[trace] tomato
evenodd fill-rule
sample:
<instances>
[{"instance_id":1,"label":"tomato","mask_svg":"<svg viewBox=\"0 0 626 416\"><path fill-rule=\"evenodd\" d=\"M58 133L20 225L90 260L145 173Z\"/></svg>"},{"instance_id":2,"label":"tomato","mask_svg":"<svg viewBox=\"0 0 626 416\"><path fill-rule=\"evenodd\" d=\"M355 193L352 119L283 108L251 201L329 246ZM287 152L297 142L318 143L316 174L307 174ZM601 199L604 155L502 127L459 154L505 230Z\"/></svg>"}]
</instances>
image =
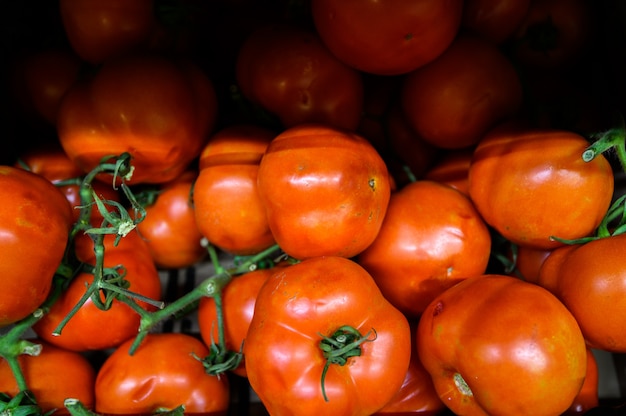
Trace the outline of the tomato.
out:
<instances>
[{"instance_id":1,"label":"tomato","mask_svg":"<svg viewBox=\"0 0 626 416\"><path fill-rule=\"evenodd\" d=\"M270 228L278 245L290 256L300 259L324 255L352 257L370 245L378 233L386 211L390 195L390 182L385 163L372 145L367 140L356 134L326 126L309 124L288 129L274 138L261 159L257 178L259 194L265 207Z\"/></svg>"},{"instance_id":2,"label":"tomato","mask_svg":"<svg viewBox=\"0 0 626 416\"><path fill-rule=\"evenodd\" d=\"M118 299L114 300L109 310L104 311L100 309L89 299L84 303L63 329L59 336L52 333L78 302L94 279L93 275L87 272L81 272L72 280L67 288L49 310L33 327L36 334L45 341L60 347L75 351L101 350L115 347L136 335L139 327L140 316L127 305ZM138 254L131 250L110 250L105 251L104 267L113 267L122 265L126 273L125 278L130 284L129 290L149 298L157 300L161 298L161 282L156 268L151 258ZM152 311L154 307L138 300L139 306Z\"/></svg>"},{"instance_id":3,"label":"tomato","mask_svg":"<svg viewBox=\"0 0 626 416\"><path fill-rule=\"evenodd\" d=\"M304 123L321 123L340 128L354 130L358 126L363 108L363 83L359 72L337 60L321 42L315 32L290 26L280 25L267 25L252 32L244 42L239 51L236 64L236 80L241 91L247 99L278 117L283 127L287 128Z\"/></svg>"},{"instance_id":4,"label":"tomato","mask_svg":"<svg viewBox=\"0 0 626 416\"><path fill-rule=\"evenodd\" d=\"M63 349L39 340L28 340L43 345L40 354L32 356L25 354L19 356L18 361L28 387L43 413L56 409L55 414L69 414L64 407L65 398L74 398L80 400L87 408L92 409L95 403L94 391L96 372L89 360L80 353ZM15 396L20 392L9 365L5 360L0 359L0 392Z\"/></svg>"},{"instance_id":5,"label":"tomato","mask_svg":"<svg viewBox=\"0 0 626 416\"><path fill-rule=\"evenodd\" d=\"M458 37L446 51L435 60L425 66L407 74L402 93L402 106L409 122L419 136L428 142L445 149L457 149L475 145L489 129L502 120L515 116L521 107L523 97L520 79L513 65L496 46L483 39L468 35Z\"/></svg>"},{"instance_id":6,"label":"tomato","mask_svg":"<svg viewBox=\"0 0 626 416\"><path fill-rule=\"evenodd\" d=\"M569 309L578 322L589 346L593 348L614 352L626 352L626 334L621 329L626 323L622 308L626 307L626 273L623 269L623 251L626 246L626 235L622 234L599 239L580 245L566 246L555 250L545 261L540 273L539 283L553 292Z\"/></svg>"},{"instance_id":7,"label":"tomato","mask_svg":"<svg viewBox=\"0 0 626 416\"><path fill-rule=\"evenodd\" d=\"M551 249L538 249L527 246L517 246L516 251L515 268L520 277L529 282L534 283L538 283L539 281L540 270L547 257L549 257L553 250Z\"/></svg>"},{"instance_id":8,"label":"tomato","mask_svg":"<svg viewBox=\"0 0 626 416\"><path fill-rule=\"evenodd\" d=\"M311 0L311 8L316 29L324 43L334 55L347 64L361 71L382 75L394 75L407 73L424 65L436 58L448 47L455 37L460 25L463 6L463 0L425 0L408 2L347 0L339 2L328 0Z\"/></svg>"},{"instance_id":9,"label":"tomato","mask_svg":"<svg viewBox=\"0 0 626 416\"><path fill-rule=\"evenodd\" d=\"M590 162L583 161L582 154L589 144L585 138L573 132L563 130L543 129L532 129L521 126L502 125L488 133L475 149L469 172L469 195L483 218L505 238L519 245L526 245L541 249L550 249L562 244L551 239L551 236L567 239L579 238L592 233L602 220L611 202L614 185L612 168L602 154Z\"/></svg>"},{"instance_id":10,"label":"tomato","mask_svg":"<svg viewBox=\"0 0 626 416\"><path fill-rule=\"evenodd\" d=\"M155 23L154 0L60 0L59 7L65 33L74 51L83 59L93 64L99 64L110 58L130 52L147 44Z\"/></svg>"},{"instance_id":11,"label":"tomato","mask_svg":"<svg viewBox=\"0 0 626 416\"><path fill-rule=\"evenodd\" d=\"M497 414L534 415L559 415L568 408L580 390L585 377L587 360L585 341L574 317L558 299L542 287L512 277L501 275L486 275L467 279L437 296L424 312L419 322L416 341L420 359L432 377L436 389L443 402L456 414L478 415Z\"/></svg>"},{"instance_id":12,"label":"tomato","mask_svg":"<svg viewBox=\"0 0 626 416\"><path fill-rule=\"evenodd\" d=\"M51 182L39 175L12 166L0 166L0 198L3 202L0 209L0 273L2 277L3 289L0 293L0 328L26 317L33 312L46 300L52 285L52 279L63 258L69 235L72 219L69 204L62 194ZM43 250L36 247L46 247Z\"/></svg>"},{"instance_id":13,"label":"tomato","mask_svg":"<svg viewBox=\"0 0 626 416\"><path fill-rule=\"evenodd\" d=\"M477 34L496 44L500 45L512 37L525 18L532 0L466 0L464 4L461 27Z\"/></svg>"},{"instance_id":14,"label":"tomato","mask_svg":"<svg viewBox=\"0 0 626 416\"><path fill-rule=\"evenodd\" d=\"M131 154L134 171L128 184L168 182L180 175L199 154L215 121L217 108L215 93L211 82L198 66L188 61L171 60L163 57L142 55L133 56L107 61L93 77L72 87L62 101L57 120L57 129L61 145L70 158L84 171L90 171L106 156L114 156L127 152Z\"/></svg>"},{"instance_id":15,"label":"tomato","mask_svg":"<svg viewBox=\"0 0 626 416\"><path fill-rule=\"evenodd\" d=\"M108 234L104 235L103 242L105 255L110 251L131 251L137 257L141 257L146 261L153 258L148 246L144 238L140 236L138 232L130 232L118 241L116 246L115 242L118 236L114 234ZM78 260L83 262L92 264L95 260L94 243L91 235L83 233L79 233L74 238L74 252Z\"/></svg>"},{"instance_id":16,"label":"tomato","mask_svg":"<svg viewBox=\"0 0 626 416\"><path fill-rule=\"evenodd\" d=\"M275 268L268 269L258 269L234 278L222 292L222 302L226 347L232 351L240 351L245 341L249 326L253 316L257 297L261 287L269 277L275 272ZM198 310L198 323L201 337L206 344L210 346L213 342L217 343L219 339L217 318L217 311L214 298L210 297L201 298ZM239 366L232 371L239 376L246 377L245 356Z\"/></svg>"},{"instance_id":17,"label":"tomato","mask_svg":"<svg viewBox=\"0 0 626 416\"><path fill-rule=\"evenodd\" d=\"M469 196L468 183L469 168L473 154L474 148L466 148L468 149L451 150L444 152L440 159L436 161L424 175L423 179L439 182L448 185Z\"/></svg>"},{"instance_id":18,"label":"tomato","mask_svg":"<svg viewBox=\"0 0 626 416\"><path fill-rule=\"evenodd\" d=\"M385 297L406 315L413 318L418 317L432 300L444 290L469 277L483 274L486 270L491 250L491 242L489 230L467 196L448 186L430 181L416 181L391 195L387 212L379 233L371 245L358 255L358 263L371 274Z\"/></svg>"},{"instance_id":19,"label":"tomato","mask_svg":"<svg viewBox=\"0 0 626 416\"><path fill-rule=\"evenodd\" d=\"M199 358L203 358L209 354L207 347L195 337L180 333L156 333L147 335L133 355L129 355L130 340L119 346L105 361L99 371L96 380L95 391L97 412L107 414L152 414L158 411L171 410L181 405L185 405L185 414L226 414L229 402L228 378L223 374L219 377L206 374L202 363Z\"/></svg>"},{"instance_id":20,"label":"tomato","mask_svg":"<svg viewBox=\"0 0 626 416\"><path fill-rule=\"evenodd\" d=\"M312 258L282 269L270 276L259 292L244 348L248 381L271 415L319 415L323 413L337 415L370 415L384 406L402 386L409 364L411 353L411 332L406 318L384 298L369 274L356 263L346 258L329 256ZM334 341L342 345L357 343L350 348L353 354L343 355L329 345Z\"/></svg>"},{"instance_id":21,"label":"tomato","mask_svg":"<svg viewBox=\"0 0 626 416\"><path fill-rule=\"evenodd\" d=\"M564 414L564 416L571 415L579 415L583 414L599 405L598 387L599 375L597 362L592 350L587 347L587 367L586 376L582 387L575 399L572 403L569 408Z\"/></svg>"},{"instance_id":22,"label":"tomato","mask_svg":"<svg viewBox=\"0 0 626 416\"><path fill-rule=\"evenodd\" d=\"M196 224L194 208L192 204L192 187L197 176L195 171L190 170L170 182L159 186L158 193L154 202L145 207L145 218L136 225L139 233L146 242L156 266L163 269L169 268L173 269L189 267L199 262L206 256L207 252L201 241L203 237Z\"/></svg>"},{"instance_id":23,"label":"tomato","mask_svg":"<svg viewBox=\"0 0 626 416\"><path fill-rule=\"evenodd\" d=\"M200 171L195 183L193 199L195 210L195 221L200 232L212 244L232 254L243 255L255 254L274 244L274 238L270 230L263 205L258 192L257 175L261 158L271 140L275 137L275 133L268 129L252 125L237 125L222 129L210 138L200 155Z\"/></svg>"}]
</instances>

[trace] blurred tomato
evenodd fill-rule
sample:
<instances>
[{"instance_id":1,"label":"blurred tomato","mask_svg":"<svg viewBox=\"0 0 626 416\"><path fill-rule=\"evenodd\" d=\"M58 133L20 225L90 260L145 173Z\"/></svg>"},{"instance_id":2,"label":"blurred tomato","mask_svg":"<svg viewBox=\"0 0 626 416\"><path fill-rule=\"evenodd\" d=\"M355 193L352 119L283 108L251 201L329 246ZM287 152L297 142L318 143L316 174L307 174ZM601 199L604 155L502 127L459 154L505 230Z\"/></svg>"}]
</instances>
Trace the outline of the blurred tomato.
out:
<instances>
[{"instance_id":1,"label":"blurred tomato","mask_svg":"<svg viewBox=\"0 0 626 416\"><path fill-rule=\"evenodd\" d=\"M448 185L469 196L468 181L469 169L474 149L468 147L467 149L449 150L443 153L439 159L428 170L424 176L424 180L430 180Z\"/></svg>"},{"instance_id":2,"label":"blurred tomato","mask_svg":"<svg viewBox=\"0 0 626 416\"><path fill-rule=\"evenodd\" d=\"M463 10L463 15L461 24L462 28L469 30L496 44L500 45L512 37L525 18L532 0L465 0Z\"/></svg>"}]
</instances>

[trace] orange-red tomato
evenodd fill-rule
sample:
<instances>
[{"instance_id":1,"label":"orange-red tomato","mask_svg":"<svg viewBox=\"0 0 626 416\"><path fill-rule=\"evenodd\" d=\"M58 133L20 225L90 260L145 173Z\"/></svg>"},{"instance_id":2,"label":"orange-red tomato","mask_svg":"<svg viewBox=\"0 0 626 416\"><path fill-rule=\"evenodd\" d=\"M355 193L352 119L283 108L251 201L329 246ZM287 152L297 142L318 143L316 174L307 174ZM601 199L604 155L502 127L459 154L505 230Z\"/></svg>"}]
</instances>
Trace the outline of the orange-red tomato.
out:
<instances>
[{"instance_id":1,"label":"orange-red tomato","mask_svg":"<svg viewBox=\"0 0 626 416\"><path fill-rule=\"evenodd\" d=\"M491 240L488 228L467 196L448 186L430 181L418 181L409 184L391 195L387 212L379 233L371 245L358 255L358 261L372 276L387 299L409 317L417 318L432 300L443 291L464 279L482 274L486 271L491 249Z\"/></svg>"},{"instance_id":2,"label":"orange-red tomato","mask_svg":"<svg viewBox=\"0 0 626 416\"><path fill-rule=\"evenodd\" d=\"M60 265L67 245L72 218L69 204L61 192L49 181L40 175L10 166L0 166L0 198L3 202L0 206L0 276L2 276L3 288L0 292L0 327L11 324L31 314L45 301L51 289L53 276Z\"/></svg>"},{"instance_id":3,"label":"orange-red tomato","mask_svg":"<svg viewBox=\"0 0 626 416\"><path fill-rule=\"evenodd\" d=\"M597 361L592 350L587 347L587 368L585 380L581 389L567 411L563 414L564 416L577 415L581 415L594 408L599 405L599 371Z\"/></svg>"},{"instance_id":4,"label":"orange-red tomato","mask_svg":"<svg viewBox=\"0 0 626 416\"><path fill-rule=\"evenodd\" d=\"M419 322L416 341L420 359L432 377L436 389L443 402L456 414L486 415L491 414L539 415L557 415L566 411L580 390L586 374L587 356L585 341L576 320L565 306L552 293L539 286L505 275L487 275L467 279L436 297L424 312Z\"/></svg>"},{"instance_id":5,"label":"orange-red tomato","mask_svg":"<svg viewBox=\"0 0 626 416\"><path fill-rule=\"evenodd\" d=\"M374 1L345 0L341 1L325 0L312 0L311 7L315 27L324 43L334 55L347 64L361 71L381 75L394 75L407 73L424 65L436 58L448 47L455 37L460 26L463 2L459 0L429 0L398 2L392 0Z\"/></svg>"},{"instance_id":6,"label":"orange-red tomato","mask_svg":"<svg viewBox=\"0 0 626 416\"><path fill-rule=\"evenodd\" d=\"M449 150L444 153L440 159L432 165L425 174L424 179L443 183L452 187L469 196L468 181L469 169L474 149L470 148L467 149L453 150Z\"/></svg>"},{"instance_id":7,"label":"orange-red tomato","mask_svg":"<svg viewBox=\"0 0 626 416\"><path fill-rule=\"evenodd\" d=\"M199 154L214 124L217 110L216 98L212 83L202 70L190 61L175 60L153 55L133 55L127 57L106 61L90 80L73 85L62 101L57 120L57 129L61 145L69 157L84 171L89 171L99 164L102 158L114 156L127 152L131 155L134 168L129 184L169 182L182 174Z\"/></svg>"},{"instance_id":8,"label":"orange-red tomato","mask_svg":"<svg viewBox=\"0 0 626 416\"><path fill-rule=\"evenodd\" d=\"M463 15L461 23L462 28L469 30L482 36L492 42L499 45L511 38L521 24L527 14L531 0L465 0L463 10Z\"/></svg>"},{"instance_id":9,"label":"orange-red tomato","mask_svg":"<svg viewBox=\"0 0 626 416\"><path fill-rule=\"evenodd\" d=\"M168 410L184 405L186 414L225 415L229 404L229 385L227 376L223 374L218 377L206 373L200 360L209 354L208 348L194 336L180 333L156 333L147 335L133 355L128 354L132 339L121 345L106 359L98 373L95 387L96 411L105 414L119 414L124 415L141 414L145 415Z\"/></svg>"},{"instance_id":10,"label":"orange-red tomato","mask_svg":"<svg viewBox=\"0 0 626 416\"><path fill-rule=\"evenodd\" d=\"M64 401L68 398L76 398L89 409L93 409L95 403L94 390L96 375L96 370L87 358L79 353L63 349L36 339L28 340L42 345L41 353L33 356L24 354L17 357L28 387L43 413L56 409L54 413L64 415L69 413L64 407ZM14 396L19 393L19 389L7 361L0 358L0 392Z\"/></svg>"},{"instance_id":11,"label":"orange-red tomato","mask_svg":"<svg viewBox=\"0 0 626 416\"><path fill-rule=\"evenodd\" d=\"M402 93L402 105L408 121L420 137L436 146L447 149L457 149L471 146L477 143L488 130L502 120L516 115L521 107L523 95L520 79L513 65L495 45L476 36L463 35L458 37L446 51L435 60L425 66L407 74Z\"/></svg>"},{"instance_id":12,"label":"orange-red tomato","mask_svg":"<svg viewBox=\"0 0 626 416\"><path fill-rule=\"evenodd\" d=\"M571 131L545 129L539 130L509 125L501 125L488 133L475 149L469 172L469 193L473 202L487 223L493 227L505 238L519 245L527 245L542 249L549 249L562 245L551 236L567 239L574 239L586 236L593 232L605 215L613 197L614 181L611 165L602 154L590 162L584 162L581 156L590 143L583 137Z\"/></svg>"},{"instance_id":13,"label":"orange-red tomato","mask_svg":"<svg viewBox=\"0 0 626 416\"><path fill-rule=\"evenodd\" d=\"M278 245L288 254L299 259L328 255L351 257L359 253L369 246L377 235L385 215L390 195L390 181L385 163L370 142L356 134L322 125L307 124L288 129L272 140L260 163L257 180L260 197L265 207L270 228Z\"/></svg>"},{"instance_id":14,"label":"orange-red tomato","mask_svg":"<svg viewBox=\"0 0 626 416\"><path fill-rule=\"evenodd\" d=\"M275 133L268 129L251 125L237 125L222 129L212 136L202 151L199 160L200 170L194 186L193 198L195 210L195 221L200 232L212 244L232 254L241 255L255 254L274 244L274 238L269 227L265 211L258 192L257 177L260 161L271 140L275 137Z\"/></svg>"},{"instance_id":15,"label":"orange-red tomato","mask_svg":"<svg viewBox=\"0 0 626 416\"><path fill-rule=\"evenodd\" d=\"M516 255L515 264L516 271L514 274L531 283L539 283L540 271L545 261L551 254L553 250L551 249L538 249L527 246L518 246Z\"/></svg>"}]
</instances>

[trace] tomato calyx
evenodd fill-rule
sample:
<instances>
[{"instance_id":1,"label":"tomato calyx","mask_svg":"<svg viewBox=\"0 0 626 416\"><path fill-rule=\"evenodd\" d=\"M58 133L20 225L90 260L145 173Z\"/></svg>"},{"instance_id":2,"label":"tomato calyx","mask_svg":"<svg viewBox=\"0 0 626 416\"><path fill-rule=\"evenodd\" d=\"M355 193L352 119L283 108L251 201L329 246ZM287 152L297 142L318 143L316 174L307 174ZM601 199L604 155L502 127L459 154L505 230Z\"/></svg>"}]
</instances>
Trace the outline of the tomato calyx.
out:
<instances>
[{"instance_id":1,"label":"tomato calyx","mask_svg":"<svg viewBox=\"0 0 626 416\"><path fill-rule=\"evenodd\" d=\"M76 399L72 398L65 399L64 405L70 414L74 416L100 416L100 414L88 409L83 403ZM183 416L186 408L182 405L170 410L166 410L162 411L158 410L153 413L162 416Z\"/></svg>"},{"instance_id":2,"label":"tomato calyx","mask_svg":"<svg viewBox=\"0 0 626 416\"><path fill-rule=\"evenodd\" d=\"M52 414L52 411L43 414L33 395L29 390L22 390L13 397L11 397L5 393L0 393L0 414L3 414L19 416L38 416L42 415L46 416Z\"/></svg>"},{"instance_id":3,"label":"tomato calyx","mask_svg":"<svg viewBox=\"0 0 626 416\"><path fill-rule=\"evenodd\" d=\"M328 402L329 400L326 394L325 385L325 380L327 372L331 364L337 364L341 366L345 365L350 357L357 357L361 355L361 345L366 342L373 342L376 338L376 332L374 328L363 336L357 329L348 325L340 326L331 336L326 336L319 334L322 338L318 346L322 351L323 355L326 360L326 363L322 372L321 383L321 389L325 401ZM373 332L374 338L369 339Z\"/></svg>"},{"instance_id":4,"label":"tomato calyx","mask_svg":"<svg viewBox=\"0 0 626 416\"><path fill-rule=\"evenodd\" d=\"M623 118L620 117L620 122L618 126L603 132L598 133L592 136L593 143L583 152L582 157L585 162L591 162L597 155L605 153L612 149L615 153L623 170L626 171L626 127Z\"/></svg>"}]
</instances>

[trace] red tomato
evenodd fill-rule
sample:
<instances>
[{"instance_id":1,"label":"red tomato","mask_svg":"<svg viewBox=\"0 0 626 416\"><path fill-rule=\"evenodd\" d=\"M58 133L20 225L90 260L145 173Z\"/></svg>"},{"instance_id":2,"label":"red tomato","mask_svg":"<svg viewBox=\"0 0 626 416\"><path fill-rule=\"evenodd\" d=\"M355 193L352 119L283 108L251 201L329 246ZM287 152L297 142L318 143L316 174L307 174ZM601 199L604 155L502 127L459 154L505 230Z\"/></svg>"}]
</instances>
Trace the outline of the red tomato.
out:
<instances>
[{"instance_id":1,"label":"red tomato","mask_svg":"<svg viewBox=\"0 0 626 416\"><path fill-rule=\"evenodd\" d=\"M39 337L50 343L63 348L75 351L100 350L115 347L136 335L139 327L140 319L139 315L128 306L117 299L114 300L110 309L106 311L100 310L89 298L69 321L58 337L52 333L85 293L86 289L93 281L93 274L82 272L72 279L68 287L45 315L32 327ZM126 272L125 278L130 284L129 290L152 299L159 299L161 295L161 282L156 268L151 258L141 255L137 255L133 250L116 250L112 249L105 252L104 261L104 267L123 266ZM139 300L138 304L149 311L155 308Z\"/></svg>"},{"instance_id":2,"label":"red tomato","mask_svg":"<svg viewBox=\"0 0 626 416\"><path fill-rule=\"evenodd\" d=\"M73 86L62 101L57 120L57 128L61 144L68 156L84 171L89 171L99 164L102 158L127 152L131 154L134 168L130 184L167 182L179 176L199 154L215 121L217 108L215 93L211 82L201 70L191 62L171 60L156 56L134 55L130 57L107 61L91 80Z\"/></svg>"},{"instance_id":3,"label":"red tomato","mask_svg":"<svg viewBox=\"0 0 626 416\"><path fill-rule=\"evenodd\" d=\"M105 254L110 251L129 251L133 252L135 256L141 257L145 259L152 259L147 243L137 232L131 232L120 239L117 245L114 245L118 235L112 234L105 235L103 240ZM79 233L74 238L74 251L78 260L88 263L92 263L95 259L94 246L94 242L89 234Z\"/></svg>"},{"instance_id":4,"label":"red tomato","mask_svg":"<svg viewBox=\"0 0 626 416\"><path fill-rule=\"evenodd\" d=\"M534 283L538 283L539 281L540 270L546 258L551 255L552 249L538 249L527 246L517 246L517 253L515 263L516 270L520 277L529 282Z\"/></svg>"},{"instance_id":5,"label":"red tomato","mask_svg":"<svg viewBox=\"0 0 626 416\"><path fill-rule=\"evenodd\" d=\"M622 234L595 240L581 245L566 246L555 250L545 261L540 273L540 284L549 288L565 305L576 319L590 347L613 352L626 352L626 333L622 330L626 324L626 317L622 312L626 306L626 272L623 266L623 253L626 246L626 234Z\"/></svg>"},{"instance_id":6,"label":"red tomato","mask_svg":"<svg viewBox=\"0 0 626 416\"><path fill-rule=\"evenodd\" d=\"M385 163L372 145L362 137L350 132L319 125L302 125L285 131L272 140L260 163L257 180L259 193L266 210L270 228L279 246L290 256L301 259L325 255L353 257L369 246L377 235L385 215L390 194L390 182Z\"/></svg>"},{"instance_id":7,"label":"red tomato","mask_svg":"<svg viewBox=\"0 0 626 416\"><path fill-rule=\"evenodd\" d=\"M29 340L42 345L41 354L34 356L23 354L17 358L29 389L43 413L56 409L54 413L64 415L69 413L64 407L64 401L68 398L76 398L89 409L93 409L95 403L94 392L96 373L95 369L87 358L79 353L66 350L38 340ZM19 389L7 361L0 358L0 392L14 396L19 393Z\"/></svg>"},{"instance_id":8,"label":"red tomato","mask_svg":"<svg viewBox=\"0 0 626 416\"><path fill-rule=\"evenodd\" d=\"M152 414L158 411L171 410L181 405L185 405L185 414L200 414L225 415L229 402L229 386L227 377L223 374L219 377L206 374L200 358L206 357L210 352L201 341L190 335L179 333L157 333L148 335L133 355L128 354L132 339L121 345L105 360L97 375L95 390L97 412L107 414Z\"/></svg>"},{"instance_id":9,"label":"red tomato","mask_svg":"<svg viewBox=\"0 0 626 416\"><path fill-rule=\"evenodd\" d=\"M243 255L255 254L274 244L274 238L270 230L263 205L258 192L257 175L261 158L269 143L276 134L270 130L252 125L238 125L222 129L212 136L200 155L200 171L195 183L193 199L195 210L195 220L198 228L210 243L232 254Z\"/></svg>"},{"instance_id":10,"label":"red tomato","mask_svg":"<svg viewBox=\"0 0 626 416\"><path fill-rule=\"evenodd\" d=\"M108 59L134 50L146 45L155 24L154 0L60 0L59 6L65 33L75 52L83 59L93 64L99 64Z\"/></svg>"},{"instance_id":11,"label":"red tomato","mask_svg":"<svg viewBox=\"0 0 626 416\"><path fill-rule=\"evenodd\" d=\"M411 333L407 319L383 297L373 280L365 270L349 259L331 256L308 259L272 274L260 290L244 348L248 381L271 415L296 414L304 416L325 414L340 415L370 415L384 406L402 386L409 364L411 353ZM354 354L346 356L331 347L328 338L344 346L356 342L350 349ZM343 331L347 326L352 331Z\"/></svg>"},{"instance_id":12,"label":"red tomato","mask_svg":"<svg viewBox=\"0 0 626 416\"><path fill-rule=\"evenodd\" d=\"M334 0L312 0L311 7L316 30L329 50L343 62L361 71L382 75L394 75L407 73L424 65L436 58L448 47L455 37L460 26L463 2L459 0L428 0L397 2L390 0L384 1Z\"/></svg>"},{"instance_id":13,"label":"red tomato","mask_svg":"<svg viewBox=\"0 0 626 416\"><path fill-rule=\"evenodd\" d=\"M606 213L613 195L614 182L612 168L602 154L590 162L583 161L582 154L589 144L585 138L570 131L558 130L537 130L506 125L494 129L483 138L475 150L469 173L469 191L471 198L486 222L496 229L503 237L519 245L526 245L541 249L549 249L562 245L549 237L572 239L587 236L595 230Z\"/></svg>"},{"instance_id":14,"label":"red tomato","mask_svg":"<svg viewBox=\"0 0 626 416\"><path fill-rule=\"evenodd\" d=\"M441 399L455 414L482 415L492 414L529 415L559 415L568 408L580 390L586 374L587 359L585 341L573 316L561 302L548 291L537 285L512 277L500 275L488 275L467 279L446 291L432 301L420 319L417 335L417 348L422 362L431 376Z\"/></svg>"},{"instance_id":15,"label":"red tomato","mask_svg":"<svg viewBox=\"0 0 626 416\"><path fill-rule=\"evenodd\" d=\"M597 362L592 350L587 347L587 367L586 376L582 387L575 399L563 416L576 415L582 415L599 405L598 387L599 375Z\"/></svg>"},{"instance_id":16,"label":"red tomato","mask_svg":"<svg viewBox=\"0 0 626 416\"><path fill-rule=\"evenodd\" d=\"M474 149L469 148L452 151L446 151L439 160L432 165L424 175L424 179L434 181L448 185L469 196L468 183L468 179L469 169Z\"/></svg>"},{"instance_id":17,"label":"red tomato","mask_svg":"<svg viewBox=\"0 0 626 416\"><path fill-rule=\"evenodd\" d=\"M498 50L496 46L481 38L465 35L457 38L445 52L429 64L407 75L402 93L402 105L410 125L421 138L441 148L454 149L468 147L477 143L488 130L501 120L514 116L521 109L523 95L519 77L512 63Z\"/></svg>"},{"instance_id":18,"label":"red tomato","mask_svg":"<svg viewBox=\"0 0 626 416\"><path fill-rule=\"evenodd\" d=\"M461 23L462 27L482 36L492 42L499 45L511 38L521 24L528 11L531 0L465 0L463 10L463 15Z\"/></svg>"},{"instance_id":19,"label":"red tomato","mask_svg":"<svg viewBox=\"0 0 626 416\"><path fill-rule=\"evenodd\" d=\"M489 230L469 199L462 193L445 185L429 181L416 181L391 195L387 212L379 233L371 245L358 255L358 261L372 276L386 298L406 315L414 318L418 317L432 300L444 290L469 277L484 274L488 263L491 249Z\"/></svg>"},{"instance_id":20,"label":"red tomato","mask_svg":"<svg viewBox=\"0 0 626 416\"><path fill-rule=\"evenodd\" d=\"M226 347L232 351L239 351L243 346L254 311L257 296L262 286L269 277L275 272L275 268L269 269L258 269L234 278L222 292L222 303L225 332ZM214 298L210 297L201 298L198 310L198 323L201 337L208 346L213 342L217 343L219 339L217 319L217 311ZM233 372L240 376L246 377L245 358Z\"/></svg>"},{"instance_id":21,"label":"red tomato","mask_svg":"<svg viewBox=\"0 0 626 416\"><path fill-rule=\"evenodd\" d=\"M336 59L321 42L316 33L290 26L272 25L257 29L247 38L239 51L236 66L236 78L242 93L249 100L278 117L283 126L287 128L304 123L321 123L340 128L355 130L359 123L363 107L363 84L359 73Z\"/></svg>"},{"instance_id":22,"label":"red tomato","mask_svg":"<svg viewBox=\"0 0 626 416\"><path fill-rule=\"evenodd\" d=\"M203 259L207 253L206 249L201 242L203 237L196 224L194 207L192 203L192 186L198 174L194 171L187 171L171 182L160 185L155 202L145 207L145 218L137 224L137 230L145 241L157 267L174 269L190 267Z\"/></svg>"},{"instance_id":23,"label":"red tomato","mask_svg":"<svg viewBox=\"0 0 626 416\"><path fill-rule=\"evenodd\" d=\"M26 317L33 312L46 300L52 285L52 279L62 260L68 242L69 232L72 222L70 207L63 195L51 182L39 175L12 166L0 166L0 198L3 202L0 208L0 273L3 283L3 289L0 293L0 328Z\"/></svg>"}]
</instances>

